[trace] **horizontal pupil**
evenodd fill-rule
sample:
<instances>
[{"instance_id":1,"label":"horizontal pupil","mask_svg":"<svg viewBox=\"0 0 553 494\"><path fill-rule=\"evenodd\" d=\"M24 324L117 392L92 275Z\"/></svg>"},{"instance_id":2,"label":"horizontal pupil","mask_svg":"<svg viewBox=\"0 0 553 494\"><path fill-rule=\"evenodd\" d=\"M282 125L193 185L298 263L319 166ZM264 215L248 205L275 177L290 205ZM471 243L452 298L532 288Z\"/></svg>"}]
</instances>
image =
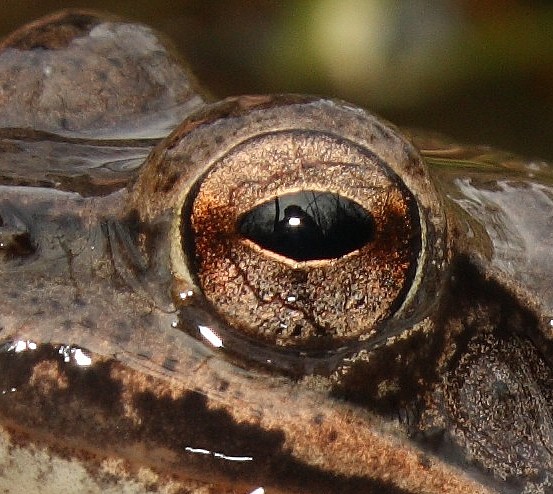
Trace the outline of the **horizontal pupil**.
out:
<instances>
[{"instance_id":1,"label":"horizontal pupil","mask_svg":"<svg viewBox=\"0 0 553 494\"><path fill-rule=\"evenodd\" d=\"M354 201L333 193L314 191L301 191L279 196L257 206L246 213L239 219L238 230L240 234L263 248L297 261L305 261L338 258L360 248L374 238L375 225L372 215Z\"/></svg>"}]
</instances>

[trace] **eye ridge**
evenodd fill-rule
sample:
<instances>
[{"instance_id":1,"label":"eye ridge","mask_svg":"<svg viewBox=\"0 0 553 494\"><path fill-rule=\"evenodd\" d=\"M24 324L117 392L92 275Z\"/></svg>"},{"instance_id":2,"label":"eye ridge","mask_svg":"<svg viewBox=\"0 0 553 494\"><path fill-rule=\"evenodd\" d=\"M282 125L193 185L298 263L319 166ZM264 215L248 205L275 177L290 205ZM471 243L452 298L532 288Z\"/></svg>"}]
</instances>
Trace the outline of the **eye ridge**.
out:
<instances>
[{"instance_id":1,"label":"eye ridge","mask_svg":"<svg viewBox=\"0 0 553 494\"><path fill-rule=\"evenodd\" d=\"M338 194L327 192L305 190L278 196L255 207L241 216L237 222L237 231L245 238L270 251L296 261L309 261L339 258L360 248L374 239L375 231L375 222L372 214L355 202Z\"/></svg>"}]
</instances>

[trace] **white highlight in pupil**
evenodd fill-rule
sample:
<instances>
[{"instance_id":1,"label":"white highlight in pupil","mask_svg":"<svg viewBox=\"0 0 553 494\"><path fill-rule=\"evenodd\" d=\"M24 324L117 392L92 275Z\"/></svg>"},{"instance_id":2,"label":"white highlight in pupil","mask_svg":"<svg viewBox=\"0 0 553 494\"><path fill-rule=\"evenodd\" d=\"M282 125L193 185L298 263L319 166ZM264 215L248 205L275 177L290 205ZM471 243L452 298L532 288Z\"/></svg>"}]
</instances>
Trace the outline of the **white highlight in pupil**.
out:
<instances>
[{"instance_id":1,"label":"white highlight in pupil","mask_svg":"<svg viewBox=\"0 0 553 494\"><path fill-rule=\"evenodd\" d=\"M296 227L301 225L301 219L297 217L290 217L288 220L288 224L291 226Z\"/></svg>"}]
</instances>

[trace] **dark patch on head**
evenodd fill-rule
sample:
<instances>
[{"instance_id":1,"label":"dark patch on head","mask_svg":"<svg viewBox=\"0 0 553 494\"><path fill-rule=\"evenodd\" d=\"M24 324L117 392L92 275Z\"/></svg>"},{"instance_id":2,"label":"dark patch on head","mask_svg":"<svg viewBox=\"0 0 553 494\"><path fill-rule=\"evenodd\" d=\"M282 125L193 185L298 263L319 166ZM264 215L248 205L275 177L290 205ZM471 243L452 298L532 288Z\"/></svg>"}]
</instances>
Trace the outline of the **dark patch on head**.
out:
<instances>
[{"instance_id":1,"label":"dark patch on head","mask_svg":"<svg viewBox=\"0 0 553 494\"><path fill-rule=\"evenodd\" d=\"M58 119L58 124L61 129L67 130L71 130L70 127L68 119L64 116L63 116Z\"/></svg>"},{"instance_id":2,"label":"dark patch on head","mask_svg":"<svg viewBox=\"0 0 553 494\"><path fill-rule=\"evenodd\" d=\"M493 280L485 279L480 271L468 258L458 258L452 267L449 285L445 289L434 318L435 332L419 332L408 338L395 342L371 352L368 359L355 362L333 390L335 396L361 405L389 417L406 417L410 424L417 420L424 396L440 378L445 369L438 369L438 361L454 342L457 350L448 363L449 368L456 366L460 357L475 334L482 331L519 332L521 328L536 328L538 321L534 314L520 305L519 301L504 287ZM530 331L534 339L539 338L539 331ZM541 347L545 348L546 342L541 341ZM451 321L457 321L454 328Z\"/></svg>"},{"instance_id":3,"label":"dark patch on head","mask_svg":"<svg viewBox=\"0 0 553 494\"><path fill-rule=\"evenodd\" d=\"M112 278L112 282L117 284L122 290L129 290L151 301L159 306L166 307L170 305L170 284L172 280L166 250L160 251L154 247L155 243L165 240L166 235L156 233L166 225L150 225L140 222L136 216L136 211L132 210L130 214L119 220L107 219L103 225L103 230L109 241L109 247L112 263L117 275ZM148 316L145 316L144 324L148 326Z\"/></svg>"},{"instance_id":4,"label":"dark patch on head","mask_svg":"<svg viewBox=\"0 0 553 494\"><path fill-rule=\"evenodd\" d=\"M79 397L80 401L83 406L90 405L94 407L98 407L104 412L108 414L113 414L122 413L121 406L120 395L122 390L121 385L110 377L112 361L98 363L91 367L82 367L75 365L64 365L64 372L69 381L69 385L68 389ZM60 391L62 396L66 395L67 391Z\"/></svg>"},{"instance_id":5,"label":"dark patch on head","mask_svg":"<svg viewBox=\"0 0 553 494\"><path fill-rule=\"evenodd\" d=\"M207 397L195 392L187 392L175 398L157 390L166 389L167 383L152 376L144 376L115 361L99 361L88 368L65 362L56 346L42 345L35 350L19 352L7 351L0 352L0 389L16 388L17 392L0 396L0 418L12 432L14 444L39 443L43 442L62 457L81 458L96 477L103 475L98 467L101 457L118 455L135 447L140 450L137 468L148 465L161 472L184 478L191 477L222 485L273 486L287 492L351 493L372 492L399 494L406 492L386 482L363 477L338 475L301 462L284 446L285 436L282 430L266 430L256 425L236 422L224 409L210 408ZM113 376L122 372L139 386L135 389L124 389L121 381ZM133 406L139 421L125 416L125 404ZM232 461L231 456L249 456L252 461ZM199 454L185 448L202 448L212 454ZM158 451L170 451L169 461L159 456Z\"/></svg>"},{"instance_id":6,"label":"dark patch on head","mask_svg":"<svg viewBox=\"0 0 553 494\"><path fill-rule=\"evenodd\" d=\"M99 80L104 82L108 80L108 77L107 73L103 70L98 70L96 73L96 75Z\"/></svg>"},{"instance_id":7,"label":"dark patch on head","mask_svg":"<svg viewBox=\"0 0 553 494\"><path fill-rule=\"evenodd\" d=\"M442 378L435 389L424 398L428 409L412 427L413 437L423 448L476 475L485 477L487 482L498 482L493 487L504 493L510 483L498 480L509 477L503 473L494 477L493 461L486 457L483 465L476 452L480 444L501 437L500 428L514 419L507 405L521 407L519 397L509 403L509 397L504 395L504 385L500 382L494 389L487 363L499 358L493 351L504 357L508 352L502 348L518 348L520 353L533 351L532 355L522 358L513 352L504 360L506 366L510 365L530 375L528 369L540 359L547 360L552 351L552 346L539 329L539 319L529 306L515 295L514 288L486 276L481 269L467 258L461 257L453 264L449 284L436 315L435 326L444 336L444 352L450 352L439 370ZM527 430L515 447L512 442L502 446L488 447L486 454L495 458L498 463L511 447L526 451L523 461L511 454L512 465L527 465L538 457L539 445L530 446L526 443L532 431ZM551 377L547 372L535 372L534 386L542 386L540 379L547 383L544 387L549 394ZM516 481L520 487L537 478L529 473L518 475ZM498 408L496 418L488 409L494 400L500 404L502 399L508 400ZM479 432L465 431L458 439L455 430L477 426ZM437 366L438 358L422 360L420 366ZM467 417L480 417L483 421L475 426ZM535 410L529 405L524 412L531 417ZM519 417L527 420L542 423L538 413L537 418ZM472 452L465 448L463 441L472 442ZM525 393L531 393L534 387L524 385ZM476 404L475 396L482 398L482 404ZM474 357L474 348L483 353ZM516 426L508 429L515 434ZM458 390L465 386L461 395ZM547 398L543 403L551 403Z\"/></svg>"},{"instance_id":8,"label":"dark patch on head","mask_svg":"<svg viewBox=\"0 0 553 494\"><path fill-rule=\"evenodd\" d=\"M8 228L2 227L0 225L0 240L1 238L0 254L2 254L8 259L18 259L27 257L33 254L37 250L31 239L29 232L8 231Z\"/></svg>"},{"instance_id":9,"label":"dark patch on head","mask_svg":"<svg viewBox=\"0 0 553 494\"><path fill-rule=\"evenodd\" d=\"M422 333L417 333L410 338L401 340L371 352L368 360L360 360L355 362L333 390L335 396L361 405L388 417L396 417L412 407L414 403L421 399L422 395L438 378L435 364L439 354L443 349L443 335L439 332L431 336Z\"/></svg>"},{"instance_id":10,"label":"dark patch on head","mask_svg":"<svg viewBox=\"0 0 553 494\"><path fill-rule=\"evenodd\" d=\"M151 226L140 221L139 213L136 209L132 209L127 215L120 220L107 223L111 243L117 243L116 250L122 258L127 268L131 269L136 277L141 277L148 268L153 249L152 245L156 236Z\"/></svg>"},{"instance_id":11,"label":"dark patch on head","mask_svg":"<svg viewBox=\"0 0 553 494\"><path fill-rule=\"evenodd\" d=\"M168 257L169 249L165 246L169 237L167 230L170 226L168 217L161 217L150 223L141 221L137 212L134 208L123 218L116 220L106 220L103 226L103 230L108 238L113 266L118 276L113 278L113 282L118 283L122 289L130 289L134 292L146 298L158 307L171 308L171 284L173 280ZM156 323L152 314L145 314L143 318L143 324L148 327Z\"/></svg>"},{"instance_id":12,"label":"dark patch on head","mask_svg":"<svg viewBox=\"0 0 553 494\"><path fill-rule=\"evenodd\" d=\"M73 364L66 364L58 346L41 345L35 350L28 350L20 352L6 351L6 344L0 355L0 389L6 389L15 388L19 399L39 400L45 409L41 411L35 410L28 410L25 415L47 415L46 409L58 409L64 402L71 401L78 396L81 403L86 404L93 404L108 413L114 413L118 410L119 402L120 386L110 378L111 363L106 361L90 367L83 367ZM37 364L46 363L50 363L59 370L58 374L67 379L68 387L62 386L52 392L50 396L46 397L32 391L33 386L29 382ZM0 409L9 408L12 400L0 400Z\"/></svg>"},{"instance_id":13,"label":"dark patch on head","mask_svg":"<svg viewBox=\"0 0 553 494\"><path fill-rule=\"evenodd\" d=\"M9 200L4 200L0 206L1 215L0 218L0 255L3 259L10 260L20 260L28 257L35 253L37 249L37 245L33 240L28 226L31 222L31 219L17 207L12 204Z\"/></svg>"},{"instance_id":14,"label":"dark patch on head","mask_svg":"<svg viewBox=\"0 0 553 494\"><path fill-rule=\"evenodd\" d=\"M361 477L348 477L327 472L299 461L283 446L285 438L281 430L265 430L257 426L244 423L236 423L225 410L209 409L206 396L191 392L180 398L156 397L150 391L136 395L134 404L140 412L142 430L146 436L155 438L174 451L186 451L185 447L203 449L230 457L252 457L251 461L233 461L212 455L198 454L191 451L185 454L185 462L209 472L208 478L215 479L222 475L230 481L250 482L254 484L272 485L295 492L348 493L369 492L398 493L405 492L388 484Z\"/></svg>"},{"instance_id":15,"label":"dark patch on head","mask_svg":"<svg viewBox=\"0 0 553 494\"><path fill-rule=\"evenodd\" d=\"M456 347L457 351L449 363L448 368L456 367L469 342L476 334L486 332L496 332L500 335L521 334L531 339L539 347L545 351L547 345L540 331L535 331L539 324L537 316L509 291L509 287L503 286L494 279L486 278L478 267L467 258L461 256L452 267L452 273L449 284L445 291L445 295L440 302L440 309L437 313L436 326L446 328L456 321L457 326L461 326L462 330L455 338Z\"/></svg>"}]
</instances>

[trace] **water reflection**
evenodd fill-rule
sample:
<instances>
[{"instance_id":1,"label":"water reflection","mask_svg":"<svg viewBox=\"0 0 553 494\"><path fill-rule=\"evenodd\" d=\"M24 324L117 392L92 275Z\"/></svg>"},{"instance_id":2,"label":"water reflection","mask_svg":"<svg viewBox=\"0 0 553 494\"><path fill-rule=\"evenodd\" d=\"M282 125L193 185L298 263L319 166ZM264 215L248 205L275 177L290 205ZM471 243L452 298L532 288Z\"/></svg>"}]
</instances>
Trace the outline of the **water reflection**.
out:
<instances>
[{"instance_id":1,"label":"water reflection","mask_svg":"<svg viewBox=\"0 0 553 494\"><path fill-rule=\"evenodd\" d=\"M396 0L319 0L270 2L234 0L230 2L161 2L137 4L128 0L116 3L98 0L72 2L71 5L107 11L152 25L167 34L191 63L200 80L216 95L274 92L297 92L332 95L372 108L397 124L435 129L469 140L483 142L529 155L549 158L553 113L550 109L553 50L553 8L549 2L534 2L489 0L485 2L460 0L403 2ZM61 0L45 0L38 3L31 0L4 0L0 31L5 34L27 21L69 5Z\"/></svg>"}]
</instances>

